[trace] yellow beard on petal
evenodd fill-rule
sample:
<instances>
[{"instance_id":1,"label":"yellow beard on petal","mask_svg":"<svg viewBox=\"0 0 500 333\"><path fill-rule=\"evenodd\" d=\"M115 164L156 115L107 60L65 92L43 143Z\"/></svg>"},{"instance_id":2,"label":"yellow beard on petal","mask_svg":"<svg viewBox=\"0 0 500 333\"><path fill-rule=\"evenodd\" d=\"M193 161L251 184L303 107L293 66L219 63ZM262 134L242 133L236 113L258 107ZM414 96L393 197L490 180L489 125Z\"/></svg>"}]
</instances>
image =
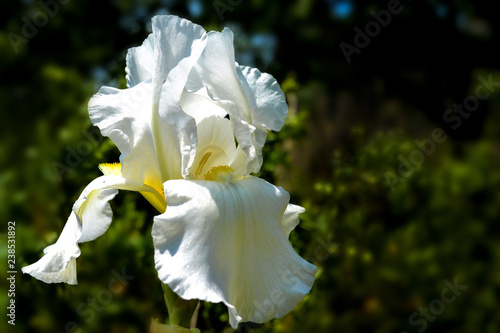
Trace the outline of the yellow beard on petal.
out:
<instances>
[{"instance_id":1,"label":"yellow beard on petal","mask_svg":"<svg viewBox=\"0 0 500 333\"><path fill-rule=\"evenodd\" d=\"M113 163L102 163L98 165L99 168L104 175L109 176L122 176L121 167L121 163L117 162Z\"/></svg>"},{"instance_id":2,"label":"yellow beard on petal","mask_svg":"<svg viewBox=\"0 0 500 333\"><path fill-rule=\"evenodd\" d=\"M165 198L165 194L163 189L159 188L155 188L158 193L163 197L164 200Z\"/></svg>"},{"instance_id":3,"label":"yellow beard on petal","mask_svg":"<svg viewBox=\"0 0 500 333\"><path fill-rule=\"evenodd\" d=\"M164 191L160 184L156 186L146 181L144 185L144 191L138 190L160 213L164 213L166 209L166 204ZM121 163L117 162L115 163L105 163L99 164L99 168L105 176L117 176L122 177L121 167ZM157 193L153 192L156 190Z\"/></svg>"},{"instance_id":4,"label":"yellow beard on petal","mask_svg":"<svg viewBox=\"0 0 500 333\"><path fill-rule=\"evenodd\" d=\"M204 175L204 179L210 181L226 182L230 182L234 180L234 169L226 165L222 165L224 166L218 166L210 168L208 172Z\"/></svg>"}]
</instances>

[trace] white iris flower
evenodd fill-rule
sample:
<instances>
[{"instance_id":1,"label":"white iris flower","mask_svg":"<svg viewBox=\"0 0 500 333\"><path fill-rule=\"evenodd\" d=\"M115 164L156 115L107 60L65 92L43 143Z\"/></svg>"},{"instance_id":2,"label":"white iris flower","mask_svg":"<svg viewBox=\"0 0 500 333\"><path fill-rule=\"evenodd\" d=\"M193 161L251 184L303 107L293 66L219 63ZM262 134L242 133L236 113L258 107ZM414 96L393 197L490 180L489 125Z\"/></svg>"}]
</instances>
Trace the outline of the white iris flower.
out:
<instances>
[{"instance_id":1,"label":"white iris flower","mask_svg":"<svg viewBox=\"0 0 500 333\"><path fill-rule=\"evenodd\" d=\"M36 263L23 268L23 272L47 283L63 282L76 285L76 259L80 254L78 243L94 240L105 232L111 223L112 213L108 202L121 190L139 191L161 214L154 218L152 233L154 243L156 268L160 279L182 298L224 303L228 307L231 327L242 321L264 322L287 314L309 292L317 269L298 255L288 241L288 236L299 222L298 215L305 210L301 207L289 204L289 195L285 190L249 174L258 172L262 163L262 150L268 130L279 131L288 112L285 97L274 77L252 68L238 65L234 60L233 35L229 29L219 32L206 32L202 27L174 16L158 16L153 18L153 32L140 47L130 49L127 55L127 90L104 87L88 102L91 121L117 145L121 153L120 163L99 165L104 175L89 183L74 205L70 216L57 242L44 250L45 255Z\"/></svg>"}]
</instances>

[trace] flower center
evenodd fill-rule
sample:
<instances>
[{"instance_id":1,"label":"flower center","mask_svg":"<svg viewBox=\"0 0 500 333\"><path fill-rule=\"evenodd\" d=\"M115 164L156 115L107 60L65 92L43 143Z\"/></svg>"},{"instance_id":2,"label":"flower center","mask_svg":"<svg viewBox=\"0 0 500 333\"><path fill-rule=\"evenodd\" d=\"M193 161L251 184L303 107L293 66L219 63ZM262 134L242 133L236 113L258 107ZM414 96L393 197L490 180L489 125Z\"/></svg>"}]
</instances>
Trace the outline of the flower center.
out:
<instances>
[{"instance_id":1,"label":"flower center","mask_svg":"<svg viewBox=\"0 0 500 333\"><path fill-rule=\"evenodd\" d=\"M227 165L220 165L222 166L218 166L210 168L208 172L204 175L204 179L210 181L214 181L223 182L225 183L230 182L234 180L234 169L233 169Z\"/></svg>"}]
</instances>

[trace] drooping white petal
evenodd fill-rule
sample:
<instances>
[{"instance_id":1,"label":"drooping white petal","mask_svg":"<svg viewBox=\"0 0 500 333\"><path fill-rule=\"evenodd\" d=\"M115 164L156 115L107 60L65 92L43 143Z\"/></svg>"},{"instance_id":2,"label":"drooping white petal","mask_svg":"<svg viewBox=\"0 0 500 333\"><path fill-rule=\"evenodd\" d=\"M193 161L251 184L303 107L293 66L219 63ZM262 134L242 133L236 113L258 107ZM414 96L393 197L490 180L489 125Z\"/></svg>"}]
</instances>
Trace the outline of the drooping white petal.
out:
<instances>
[{"instance_id":1,"label":"drooping white petal","mask_svg":"<svg viewBox=\"0 0 500 333\"><path fill-rule=\"evenodd\" d=\"M281 188L254 177L248 177L232 182L173 180L165 183L164 189L168 207L165 213L155 217L152 234L155 247L155 261L160 279L167 284L180 296L186 299L198 299L214 302L223 302L228 306L231 326L235 328L240 321L264 322L273 318L280 317L291 311L310 289L313 283L316 267L301 258L292 248L281 226L290 195Z\"/></svg>"},{"instance_id":2,"label":"drooping white petal","mask_svg":"<svg viewBox=\"0 0 500 333\"><path fill-rule=\"evenodd\" d=\"M238 142L249 158L248 167L248 172L258 172L262 163L262 156L261 152L268 130L279 131L283 125L287 114L287 106L285 97L278 84L272 76L251 68L237 65L234 58L233 35L229 29L225 29L221 32L209 32L206 47L188 81L188 89L195 90L202 86L207 86L211 94L216 98L234 103L234 108L228 109Z\"/></svg>"},{"instance_id":3,"label":"drooping white petal","mask_svg":"<svg viewBox=\"0 0 500 333\"><path fill-rule=\"evenodd\" d=\"M80 250L77 244L81 233L81 227L75 213L72 212L63 230L56 243L49 246L44 249L44 256L36 262L28 266L22 268L22 273L29 274L37 279L46 283L60 283L62 282L74 285L77 285L76 262L76 258L80 256Z\"/></svg>"},{"instance_id":4,"label":"drooping white petal","mask_svg":"<svg viewBox=\"0 0 500 333\"><path fill-rule=\"evenodd\" d=\"M163 197L156 189L144 184L135 183L125 178L118 176L101 176L91 182L84 190L73 206L73 210L77 215L82 226L82 233L78 241L80 243L93 240L101 236L108 229L111 222L112 212L108 201L112 199L118 192L118 190L126 190L140 192L147 192L157 196L160 200L164 201Z\"/></svg>"},{"instance_id":5,"label":"drooping white petal","mask_svg":"<svg viewBox=\"0 0 500 333\"><path fill-rule=\"evenodd\" d=\"M142 82L152 80L154 68L154 37L151 33L145 40L141 46L128 49L126 60L126 73L127 87L132 87Z\"/></svg>"},{"instance_id":6,"label":"drooping white petal","mask_svg":"<svg viewBox=\"0 0 500 333\"><path fill-rule=\"evenodd\" d=\"M291 232L299 223L299 214L301 214L305 212L304 208L300 206L292 204L288 204L281 223L282 228L287 238L288 238Z\"/></svg>"},{"instance_id":7,"label":"drooping white petal","mask_svg":"<svg viewBox=\"0 0 500 333\"><path fill-rule=\"evenodd\" d=\"M108 87L104 87L89 101L89 114L93 124L98 126L104 136L110 137L122 153L120 157L123 169L123 176L135 183L146 184L156 188L161 188L164 181L168 179L181 178L181 155L177 129L171 124L160 118L153 119L153 87L151 83L141 83L131 88L123 90Z\"/></svg>"},{"instance_id":8,"label":"drooping white petal","mask_svg":"<svg viewBox=\"0 0 500 333\"><path fill-rule=\"evenodd\" d=\"M73 211L77 217L81 225L81 234L78 240L79 243L96 239L103 234L108 229L112 219L112 211L108 201L113 199L119 191L115 188L106 188L106 187L115 185L107 185L106 180L110 177L103 176L94 181L89 184L80 197L75 203L73 207Z\"/></svg>"},{"instance_id":9,"label":"drooping white petal","mask_svg":"<svg viewBox=\"0 0 500 333\"><path fill-rule=\"evenodd\" d=\"M57 283L64 282L70 284L77 284L76 269L76 259L80 254L78 243L93 240L100 236L108 229L112 219L112 213L109 202L118 193L118 189L155 193L158 196L162 197L155 189L145 185L134 184L119 176L101 176L90 183L84 190L74 205L71 213L61 234L55 244L49 246L44 249L44 256L34 264L22 268L23 273L27 273L40 280L47 283Z\"/></svg>"}]
</instances>

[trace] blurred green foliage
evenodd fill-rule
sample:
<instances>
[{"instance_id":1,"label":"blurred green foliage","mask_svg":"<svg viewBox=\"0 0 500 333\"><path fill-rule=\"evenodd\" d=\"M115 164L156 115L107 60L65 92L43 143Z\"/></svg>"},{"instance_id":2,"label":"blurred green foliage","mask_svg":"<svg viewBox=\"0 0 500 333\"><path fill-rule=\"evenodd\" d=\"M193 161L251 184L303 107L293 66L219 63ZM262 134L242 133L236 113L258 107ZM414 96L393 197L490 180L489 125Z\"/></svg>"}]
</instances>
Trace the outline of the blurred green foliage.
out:
<instances>
[{"instance_id":1,"label":"blurred green foliage","mask_svg":"<svg viewBox=\"0 0 500 333\"><path fill-rule=\"evenodd\" d=\"M156 13L174 13L201 24L208 30L230 26L234 32L238 61L275 75L287 95L290 110L286 125L280 133L269 133L260 176L289 190L293 202L308 209L290 240L298 252L320 268L311 293L288 316L260 325L242 325L240 332L499 332L500 264L500 173L500 93L496 91L454 131L443 119L443 112L476 91L478 75L498 77L498 21L489 3L461 1L452 6L434 0L403 4L404 8L348 65L338 45L342 42L353 43L355 25L362 28L373 18L369 12L387 8L387 2L363 4L351 1L219 1L186 1L72 1L58 7L58 12L15 52L8 33L22 35L23 17L31 18L40 8L38 1L21 1L4 1L0 15L1 130L0 135L0 220L5 229L0 232L0 307L8 306L6 222L16 220L16 327L10 326L5 318L0 321L1 332L146 332L151 318L165 320L166 310L153 262L153 247L150 235L154 209L138 194L122 191L112 203L115 221L103 237L81 246L82 254L78 261L78 286L48 285L20 273L20 268L39 259L42 249L56 240L74 203L84 186L99 175L98 163L118 161L119 152L110 141L99 136L87 116L87 101L102 84L124 88L124 56L127 48L139 45L147 35L147 22ZM407 160L419 149L414 140L429 139L434 128L442 128L448 138L404 176L398 173L402 157ZM202 332L230 332L226 308L220 304L203 303L197 323ZM438 314L425 320L422 311L442 298L442 290L455 281L468 287ZM110 288L110 281L123 272L130 278L119 288ZM392 189L387 182L387 171L402 178ZM223 22L217 8L225 8Z\"/></svg>"}]
</instances>

